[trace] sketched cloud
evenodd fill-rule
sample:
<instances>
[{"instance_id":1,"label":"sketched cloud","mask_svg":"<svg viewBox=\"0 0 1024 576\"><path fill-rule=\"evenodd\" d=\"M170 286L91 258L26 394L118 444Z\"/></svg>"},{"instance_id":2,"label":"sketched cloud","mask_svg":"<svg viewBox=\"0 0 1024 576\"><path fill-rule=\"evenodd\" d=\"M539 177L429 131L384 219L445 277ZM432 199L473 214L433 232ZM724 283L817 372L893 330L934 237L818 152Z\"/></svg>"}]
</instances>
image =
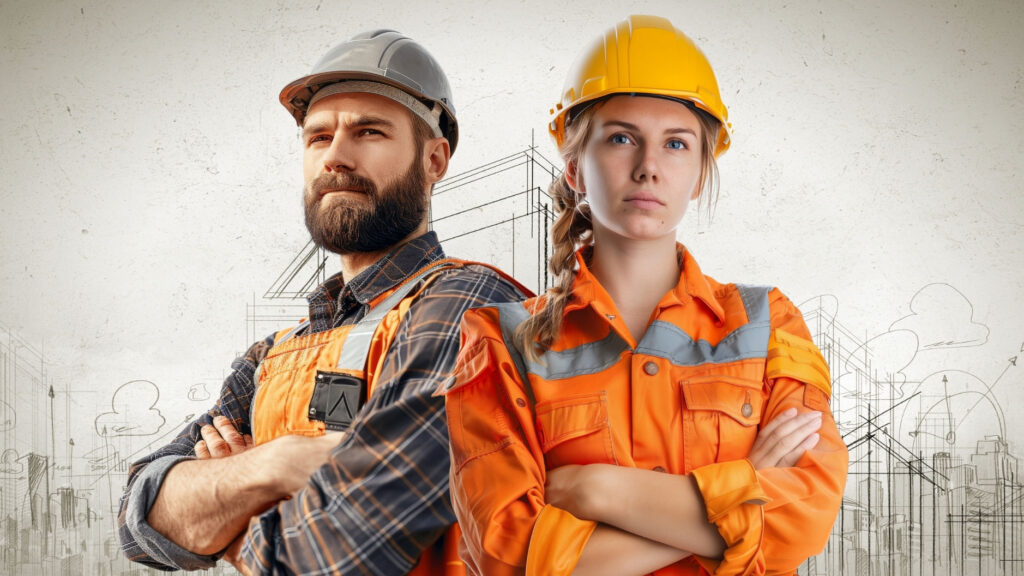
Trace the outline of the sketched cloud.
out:
<instances>
[{"instance_id":1,"label":"sketched cloud","mask_svg":"<svg viewBox=\"0 0 1024 576\"><path fill-rule=\"evenodd\" d=\"M950 285L943 283L928 284L916 293L910 303L912 314L899 319L890 326L890 330L908 330L917 334L921 350L945 348L979 346L987 342L989 331L988 326L974 321L972 304L964 295Z\"/></svg>"},{"instance_id":2,"label":"sketched cloud","mask_svg":"<svg viewBox=\"0 0 1024 576\"><path fill-rule=\"evenodd\" d=\"M21 474L24 469L23 463L19 462L16 450L12 449L6 449L0 456L0 475L8 476Z\"/></svg>"},{"instance_id":3,"label":"sketched cloud","mask_svg":"<svg viewBox=\"0 0 1024 576\"><path fill-rule=\"evenodd\" d=\"M204 383L196 383L191 386L188 392L188 399L194 401L204 401L209 400L210 396L211 396Z\"/></svg>"},{"instance_id":4,"label":"sketched cloud","mask_svg":"<svg viewBox=\"0 0 1024 576\"><path fill-rule=\"evenodd\" d=\"M107 437L132 436L143 436L156 434L167 421L156 406L160 396L158 387L151 382L144 380L135 380L123 384L114 391L111 401L112 411L99 414L94 423L96 431L100 436Z\"/></svg>"},{"instance_id":5,"label":"sketched cloud","mask_svg":"<svg viewBox=\"0 0 1024 576\"><path fill-rule=\"evenodd\" d=\"M16 424L16 412L11 406L1 401L0 402L0 433L14 429Z\"/></svg>"}]
</instances>

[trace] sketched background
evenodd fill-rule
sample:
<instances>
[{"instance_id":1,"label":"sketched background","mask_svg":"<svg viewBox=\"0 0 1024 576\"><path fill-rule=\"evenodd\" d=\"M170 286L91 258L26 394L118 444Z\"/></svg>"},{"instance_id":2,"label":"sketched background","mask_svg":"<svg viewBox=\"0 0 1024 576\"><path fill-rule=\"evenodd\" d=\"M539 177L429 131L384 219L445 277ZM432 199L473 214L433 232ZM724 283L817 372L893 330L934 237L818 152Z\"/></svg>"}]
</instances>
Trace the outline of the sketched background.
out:
<instances>
[{"instance_id":1,"label":"sketched background","mask_svg":"<svg viewBox=\"0 0 1024 576\"><path fill-rule=\"evenodd\" d=\"M449 174L458 174L536 143L544 155L556 157L544 131L546 115L583 40L627 15L619 2L193 2L4 1L0 3L0 355L3 362L0 573L119 573L131 569L119 559L111 530L126 460L207 406L232 358L250 343L246 305L263 292L307 241L300 210L300 159L295 125L276 99L281 86L308 70L325 48L360 30L391 26L419 40L444 64L454 88L462 138ZM945 397L970 389L987 400L981 413L974 400L944 409L943 417L962 418L947 449L973 452L977 441L998 432L1016 455L1024 449L1022 369L1008 359L1024 354L1024 244L1024 135L1024 5L1014 1L794 2L636 2L630 11L665 15L699 42L716 69L735 130L733 148L721 159L722 193L714 219L689 215L680 234L708 273L722 280L777 284L797 302L808 300L864 346L855 356L873 355L873 381L849 384L845 407L873 402L883 409L907 391L926 389ZM469 257L486 258L507 248L498 232ZM914 412L891 422L903 434L919 425ZM848 369L846 351L832 359L837 382ZM47 517L32 520L32 505ZM943 389L935 374L951 376Z\"/></svg>"}]
</instances>

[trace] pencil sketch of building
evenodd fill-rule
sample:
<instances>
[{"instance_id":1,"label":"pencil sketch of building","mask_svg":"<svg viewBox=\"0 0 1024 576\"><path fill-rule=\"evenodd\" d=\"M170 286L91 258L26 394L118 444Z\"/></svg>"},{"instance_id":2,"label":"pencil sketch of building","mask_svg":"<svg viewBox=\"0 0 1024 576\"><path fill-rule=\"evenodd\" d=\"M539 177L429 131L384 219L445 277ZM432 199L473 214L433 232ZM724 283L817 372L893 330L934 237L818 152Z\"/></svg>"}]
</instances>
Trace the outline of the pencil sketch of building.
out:
<instances>
[{"instance_id":1,"label":"pencil sketch of building","mask_svg":"<svg viewBox=\"0 0 1024 576\"><path fill-rule=\"evenodd\" d=\"M1021 382L1014 355L987 380L954 365L921 371L922 358L938 358L945 349L975 349L987 343L988 329L972 320L969 301L949 285L925 286L910 305L915 314L899 319L875 338L858 337L841 325L836 299L822 295L800 305L814 338L831 366L833 385L832 409L851 454L850 474L842 507L825 551L801 565L801 575L1024 575L1024 489L1012 439L1007 437L1005 408L998 400L999 387ZM71 411L80 409L82 391L48 377L49 360L41 350L0 325L0 573L16 575L141 574L157 573L125 560L116 535L116 517L130 462L169 441L193 416L194 411L167 411L160 397L160 387L146 380L127 380L93 409L96 416L88 429L71 429ZM557 167L532 146L443 181L435 188L431 221L448 254L496 264L537 292L551 284L544 265L550 254L549 235L553 214L545 189L558 173ZM304 295L329 275L334 259L311 244L304 246L267 290L247 304L244 346L305 316ZM219 385L212 377L181 392L199 410L208 406ZM230 567L219 566L206 574L235 573ZM943 313L929 316L921 310L937 308Z\"/></svg>"}]
</instances>

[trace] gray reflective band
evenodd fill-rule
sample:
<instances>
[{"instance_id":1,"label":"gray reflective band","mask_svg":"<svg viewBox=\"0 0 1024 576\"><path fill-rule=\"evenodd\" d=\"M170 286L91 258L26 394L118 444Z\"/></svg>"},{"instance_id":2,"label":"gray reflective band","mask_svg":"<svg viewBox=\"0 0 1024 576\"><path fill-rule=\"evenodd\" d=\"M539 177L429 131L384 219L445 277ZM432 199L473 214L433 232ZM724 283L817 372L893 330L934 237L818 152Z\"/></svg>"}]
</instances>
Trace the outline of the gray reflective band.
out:
<instances>
[{"instance_id":1,"label":"gray reflective band","mask_svg":"<svg viewBox=\"0 0 1024 576\"><path fill-rule=\"evenodd\" d=\"M695 342L685 331L668 322L656 321L651 324L634 352L664 358L678 366L694 366L704 364L722 364L750 358L766 358L770 329L770 315L768 295L772 287L736 285L747 314L748 322L734 330L714 346L702 339ZM529 315L520 303L499 305L501 329L507 348L513 352L513 358L525 382L527 373L549 380L599 373L618 362L623 351L628 350L628 344L613 330L602 340L561 351L545 351L535 363L522 358L511 337L517 326Z\"/></svg>"},{"instance_id":2,"label":"gray reflective band","mask_svg":"<svg viewBox=\"0 0 1024 576\"><path fill-rule=\"evenodd\" d=\"M278 340L274 342L274 346L281 344L293 338L300 332L306 329L310 324L309 320L305 320L291 330Z\"/></svg>"},{"instance_id":3,"label":"gray reflective band","mask_svg":"<svg viewBox=\"0 0 1024 576\"><path fill-rule=\"evenodd\" d=\"M499 311L499 321L504 343L523 382L525 391L529 399L531 406L535 404L535 400L526 369L524 357L514 337L514 333L517 327L530 316L522 302L507 302L491 305Z\"/></svg>"},{"instance_id":4,"label":"gray reflective band","mask_svg":"<svg viewBox=\"0 0 1024 576\"><path fill-rule=\"evenodd\" d=\"M337 368L347 370L360 371L364 370L369 348L372 342L372 338L383 318L394 308L427 276L442 269L454 267L454 263L446 262L439 265L428 267L409 279L384 300L375 306L358 322L353 326L346 338L337 363Z\"/></svg>"},{"instance_id":5,"label":"gray reflective band","mask_svg":"<svg viewBox=\"0 0 1024 576\"><path fill-rule=\"evenodd\" d=\"M695 342L686 332L671 323L656 321L651 324L635 352L663 358L678 366L694 366L704 364L723 364L750 358L764 358L767 353L767 344L770 333L770 314L768 300L769 287L736 285L747 312L748 323L739 327L725 337L715 346L702 339Z\"/></svg>"}]
</instances>

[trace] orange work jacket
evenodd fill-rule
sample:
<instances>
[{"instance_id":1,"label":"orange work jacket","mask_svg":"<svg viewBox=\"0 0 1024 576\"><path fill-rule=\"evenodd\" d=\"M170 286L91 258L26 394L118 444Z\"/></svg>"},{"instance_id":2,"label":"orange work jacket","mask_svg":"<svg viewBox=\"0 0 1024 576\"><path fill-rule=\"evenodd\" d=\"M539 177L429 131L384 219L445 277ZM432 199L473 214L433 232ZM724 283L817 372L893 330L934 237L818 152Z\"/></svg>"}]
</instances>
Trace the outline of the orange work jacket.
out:
<instances>
[{"instance_id":1,"label":"orange work jacket","mask_svg":"<svg viewBox=\"0 0 1024 576\"><path fill-rule=\"evenodd\" d=\"M393 289L386 291L370 303L371 309L360 322L317 333L295 336L307 323L277 333L275 343L255 372L256 394L252 404L250 421L255 445L289 434L319 436L326 433L330 421L333 429L343 433L345 421L353 418L361 402L372 395L386 355L415 296L436 271L465 264L462 260L446 259L427 266ZM425 550L410 576L463 576L466 570L458 556L459 526L455 523L436 545ZM323 379L325 372L351 377L331 391L322 383L317 387L318 378ZM323 397L314 401L314 394Z\"/></svg>"},{"instance_id":2,"label":"orange work jacket","mask_svg":"<svg viewBox=\"0 0 1024 576\"><path fill-rule=\"evenodd\" d=\"M776 289L719 283L702 274L695 260L679 245L682 270L678 284L661 299L640 343L633 340L609 296L577 253L579 267L558 338L534 363L518 352L511 335L540 299L473 309L465 314L461 330L462 348L445 402L452 450L452 500L465 540L464 559L471 574L570 574L596 525L544 502L545 471L565 465L603 463L693 475L712 522L727 545L723 560L690 557L654 572L658 575L729 574L794 574L803 560L823 550L840 505L849 457L829 410L830 380L827 365L812 341L799 310ZM824 412L819 443L793 467L755 470L747 458L760 426L790 407Z\"/></svg>"}]
</instances>

